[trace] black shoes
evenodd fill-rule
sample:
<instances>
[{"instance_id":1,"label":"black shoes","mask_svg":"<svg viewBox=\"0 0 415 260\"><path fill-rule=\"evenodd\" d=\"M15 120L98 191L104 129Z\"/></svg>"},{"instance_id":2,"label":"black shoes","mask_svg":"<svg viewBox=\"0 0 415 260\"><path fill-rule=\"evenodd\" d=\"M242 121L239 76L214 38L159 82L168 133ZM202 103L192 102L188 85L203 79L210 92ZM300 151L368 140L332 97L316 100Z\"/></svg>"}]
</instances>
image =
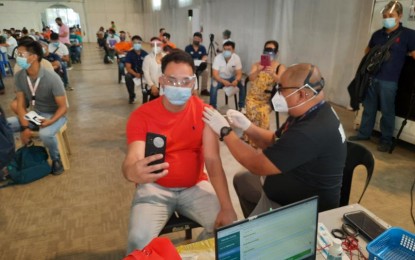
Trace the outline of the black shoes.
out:
<instances>
[{"instance_id":1,"label":"black shoes","mask_svg":"<svg viewBox=\"0 0 415 260\"><path fill-rule=\"evenodd\" d=\"M350 141L359 141L368 140L371 138L367 137L363 137L358 135L354 136L351 136L347 139Z\"/></svg>"},{"instance_id":2,"label":"black shoes","mask_svg":"<svg viewBox=\"0 0 415 260\"><path fill-rule=\"evenodd\" d=\"M57 159L52 161L52 174L55 175L59 175L63 173L64 171L63 165L60 159Z\"/></svg>"},{"instance_id":3,"label":"black shoes","mask_svg":"<svg viewBox=\"0 0 415 260\"><path fill-rule=\"evenodd\" d=\"M377 147L377 150L381 152L389 152L392 146L392 144L388 143L381 142Z\"/></svg>"},{"instance_id":4,"label":"black shoes","mask_svg":"<svg viewBox=\"0 0 415 260\"><path fill-rule=\"evenodd\" d=\"M206 89L205 89L201 91L201 95L204 96L210 96L210 94L208 90Z\"/></svg>"}]
</instances>

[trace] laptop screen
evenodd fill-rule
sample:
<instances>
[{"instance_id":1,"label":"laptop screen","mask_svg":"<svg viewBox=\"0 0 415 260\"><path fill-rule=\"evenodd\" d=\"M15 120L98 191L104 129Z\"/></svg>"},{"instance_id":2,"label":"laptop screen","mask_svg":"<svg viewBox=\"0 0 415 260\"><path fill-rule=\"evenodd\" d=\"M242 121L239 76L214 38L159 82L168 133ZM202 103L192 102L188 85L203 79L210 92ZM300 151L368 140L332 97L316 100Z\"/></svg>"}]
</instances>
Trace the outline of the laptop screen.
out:
<instances>
[{"instance_id":1,"label":"laptop screen","mask_svg":"<svg viewBox=\"0 0 415 260\"><path fill-rule=\"evenodd\" d=\"M215 236L216 259L223 260L250 259L315 259L316 251L316 244L318 209L318 198L317 196L273 210L217 229Z\"/></svg>"}]
</instances>

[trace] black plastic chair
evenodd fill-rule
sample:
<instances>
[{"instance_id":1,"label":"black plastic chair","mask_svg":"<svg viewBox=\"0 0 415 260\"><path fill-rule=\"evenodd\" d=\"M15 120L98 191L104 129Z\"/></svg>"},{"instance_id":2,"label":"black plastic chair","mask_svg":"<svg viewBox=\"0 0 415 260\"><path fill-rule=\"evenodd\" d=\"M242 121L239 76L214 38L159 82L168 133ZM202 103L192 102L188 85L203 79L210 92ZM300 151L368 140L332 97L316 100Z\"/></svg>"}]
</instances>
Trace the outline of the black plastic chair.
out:
<instances>
[{"instance_id":1,"label":"black plastic chair","mask_svg":"<svg viewBox=\"0 0 415 260\"><path fill-rule=\"evenodd\" d=\"M363 165L366 167L367 173L365 185L362 193L358 201L359 204L368 186L372 176L374 168L375 161L373 155L367 148L360 144L347 141L347 155L345 167L343 171L343 181L341 191L340 202L340 206L348 205L349 201L352 181L353 177L354 169L359 165Z\"/></svg>"},{"instance_id":2,"label":"black plastic chair","mask_svg":"<svg viewBox=\"0 0 415 260\"><path fill-rule=\"evenodd\" d=\"M199 80L200 75L206 70L207 66L207 62L201 62L199 66L196 66L196 71L195 73L196 77L199 90L201 90L201 88Z\"/></svg>"},{"instance_id":3,"label":"black plastic chair","mask_svg":"<svg viewBox=\"0 0 415 260\"><path fill-rule=\"evenodd\" d=\"M201 225L194 221L184 216L180 215L175 212L168 221L162 230L161 229L160 235L179 231L185 231L186 235L186 239L192 239L192 229L194 228L201 227Z\"/></svg>"}]
</instances>

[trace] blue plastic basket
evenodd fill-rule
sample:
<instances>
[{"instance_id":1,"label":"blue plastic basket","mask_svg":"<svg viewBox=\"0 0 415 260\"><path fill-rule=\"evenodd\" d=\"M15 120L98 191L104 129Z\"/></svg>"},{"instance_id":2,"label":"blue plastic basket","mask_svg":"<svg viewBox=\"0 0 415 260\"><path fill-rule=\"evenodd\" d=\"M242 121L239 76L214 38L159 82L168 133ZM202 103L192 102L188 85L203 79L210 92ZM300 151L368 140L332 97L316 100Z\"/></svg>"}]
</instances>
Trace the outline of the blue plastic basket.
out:
<instances>
[{"instance_id":1,"label":"blue plastic basket","mask_svg":"<svg viewBox=\"0 0 415 260\"><path fill-rule=\"evenodd\" d=\"M387 260L391 259L396 260L400 260L415 259L415 235L407 231L397 227L392 228L388 229L367 245L367 250L369 253L369 260Z\"/></svg>"}]
</instances>

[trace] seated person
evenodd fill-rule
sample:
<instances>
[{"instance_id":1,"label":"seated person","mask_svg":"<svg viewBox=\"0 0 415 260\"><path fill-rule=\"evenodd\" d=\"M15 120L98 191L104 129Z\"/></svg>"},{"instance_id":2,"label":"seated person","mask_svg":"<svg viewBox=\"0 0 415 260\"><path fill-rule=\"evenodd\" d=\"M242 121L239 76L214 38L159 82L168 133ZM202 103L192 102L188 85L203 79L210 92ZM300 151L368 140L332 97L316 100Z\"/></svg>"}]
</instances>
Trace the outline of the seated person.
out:
<instances>
[{"instance_id":1,"label":"seated person","mask_svg":"<svg viewBox=\"0 0 415 260\"><path fill-rule=\"evenodd\" d=\"M74 27L70 28L70 38L69 36L70 44L70 56L72 63L80 63L81 61L82 40L82 37L76 34L76 29L77 28Z\"/></svg>"},{"instance_id":2,"label":"seated person","mask_svg":"<svg viewBox=\"0 0 415 260\"><path fill-rule=\"evenodd\" d=\"M160 95L158 83L159 78L162 74L161 69L161 61L163 57L162 46L162 42L156 37L152 37L150 42L152 47L152 52L144 59L143 66L143 71L145 80L149 87L150 100L156 99Z\"/></svg>"},{"instance_id":3,"label":"seated person","mask_svg":"<svg viewBox=\"0 0 415 260\"><path fill-rule=\"evenodd\" d=\"M15 49L17 46L17 42L15 38L12 35L10 30L5 30L6 33L4 35L6 39L7 40L3 43L0 43L1 48L2 47L6 47L7 49L7 54L9 59L12 58L14 58L14 53ZM4 52L3 49L2 52Z\"/></svg>"},{"instance_id":4,"label":"seated person","mask_svg":"<svg viewBox=\"0 0 415 260\"><path fill-rule=\"evenodd\" d=\"M137 35L132 37L133 50L128 52L125 58L125 66L127 73L125 76L125 81L127 89L129 96L129 103L132 104L135 102L136 95L135 92L135 86L134 79L141 79L143 75L143 62L148 53L142 49L142 38Z\"/></svg>"},{"instance_id":5,"label":"seated person","mask_svg":"<svg viewBox=\"0 0 415 260\"><path fill-rule=\"evenodd\" d=\"M8 61L7 49L6 44L6 38L1 35L0 36L0 54L4 54L5 60L6 61ZM3 57L4 56L0 55L0 61L3 61Z\"/></svg>"},{"instance_id":6,"label":"seated person","mask_svg":"<svg viewBox=\"0 0 415 260\"><path fill-rule=\"evenodd\" d=\"M68 74L67 74L69 58L69 51L66 45L60 42L59 39L59 34L55 33L51 33L51 40L48 46L49 52L55 54L57 54L61 59L61 68L64 74L63 78L65 89L69 90L73 90L73 88L69 86Z\"/></svg>"},{"instance_id":7,"label":"seated person","mask_svg":"<svg viewBox=\"0 0 415 260\"><path fill-rule=\"evenodd\" d=\"M163 47L165 46L169 46L173 49L176 49L177 48L175 44L174 43L170 41L171 35L169 33L165 32L163 35L162 39L161 40L163 44L162 48Z\"/></svg>"},{"instance_id":8,"label":"seated person","mask_svg":"<svg viewBox=\"0 0 415 260\"><path fill-rule=\"evenodd\" d=\"M210 103L215 109L217 106L217 95L218 89L225 87L239 87L239 110L245 112L245 95L246 97L245 89L241 83L242 73L242 66L240 58L235 52L234 54L235 47L235 43L231 41L226 41L223 45L223 53L217 55L214 60L212 67L212 83L210 91Z\"/></svg>"},{"instance_id":9,"label":"seated person","mask_svg":"<svg viewBox=\"0 0 415 260\"><path fill-rule=\"evenodd\" d=\"M219 135L237 161L245 167L249 172L239 173L234 178L234 185L245 217L258 214L279 206L296 202L317 195L319 196L319 212L339 207L342 180L347 148L345 135L342 125L330 104L324 101L324 81L318 68L311 64L297 64L290 67L282 74L277 92L273 98L274 107L280 112L288 112L289 116L287 120L276 132L263 129L251 123L242 113L235 110L228 110L227 117L230 123L235 127L242 129L248 136L261 149L256 149L247 144L231 131L228 121L216 110L205 108L204 121ZM267 176L262 184L259 176Z\"/></svg>"},{"instance_id":10,"label":"seated person","mask_svg":"<svg viewBox=\"0 0 415 260\"><path fill-rule=\"evenodd\" d=\"M115 52L114 47L116 43L120 42L120 38L115 34L115 30L111 28L107 31L109 32L107 37L106 40L106 44L109 61L112 63L114 62Z\"/></svg>"},{"instance_id":11,"label":"seated person","mask_svg":"<svg viewBox=\"0 0 415 260\"><path fill-rule=\"evenodd\" d=\"M0 73L0 95L4 95L5 93L5 87L4 83L2 79L2 73Z\"/></svg>"},{"instance_id":12,"label":"seated person","mask_svg":"<svg viewBox=\"0 0 415 260\"><path fill-rule=\"evenodd\" d=\"M120 79L125 76L125 69L124 71L125 65L125 58L128 52L132 50L133 46L131 41L126 41L126 35L125 31L120 31L120 42L116 43L114 47L115 50L118 58L117 61L118 62L119 74L121 77Z\"/></svg>"},{"instance_id":13,"label":"seated person","mask_svg":"<svg viewBox=\"0 0 415 260\"><path fill-rule=\"evenodd\" d=\"M207 106L201 99L191 94L195 81L194 75L195 71L193 60L189 54L179 50L175 50L170 54L166 55L162 61L162 67L163 75L160 79L161 88L164 88L164 94L159 98L144 104L132 113L127 123L127 133L128 151L122 167L125 178L137 185L131 212L129 229L127 254L136 249L141 249L157 236L175 211L201 224L204 228L201 238L212 235L216 227L233 223L237 218L231 202L226 179L219 154L219 143L213 131L203 123L202 117L203 108ZM146 134L150 132L166 136L166 142L165 163L149 165L153 161L161 159L162 155L158 154L145 157ZM204 171L205 164L209 177ZM161 173L151 173L161 169Z\"/></svg>"},{"instance_id":14,"label":"seated person","mask_svg":"<svg viewBox=\"0 0 415 260\"><path fill-rule=\"evenodd\" d=\"M29 122L25 119L26 109L29 104L36 113L45 118L40 125L39 134L40 138L49 152L52 162L52 174L59 175L64 171L59 152L57 140L55 135L66 122L67 120L65 115L67 111L66 97L64 87L58 75L54 72L47 70L40 66L40 61L42 60L43 52L41 45L35 41L20 41L17 51L16 63L23 69L15 74L15 79L17 103L17 111L18 117L12 117L8 118L8 122L14 132L21 131L21 140L23 144L28 144L32 136L32 132Z\"/></svg>"},{"instance_id":15,"label":"seated person","mask_svg":"<svg viewBox=\"0 0 415 260\"><path fill-rule=\"evenodd\" d=\"M62 67L62 61L60 57L60 56L55 53L53 53L49 52L49 48L48 44L41 42L43 50L44 55L43 58L49 61L52 65L54 71L61 77L62 81L64 84L65 86L65 80L67 81L67 79L65 79L65 75L63 72Z\"/></svg>"},{"instance_id":16,"label":"seated person","mask_svg":"<svg viewBox=\"0 0 415 260\"><path fill-rule=\"evenodd\" d=\"M267 55L271 62L267 65L259 61L253 64L250 71L249 78L251 85L248 91L246 99L246 115L249 120L257 126L268 130L270 126L270 113L272 110L270 101L276 85L279 81L280 77L285 70L285 66L280 63L276 60L279 45L277 41L271 40L264 44L263 55ZM255 147L255 144L247 138L244 139Z\"/></svg>"},{"instance_id":17,"label":"seated person","mask_svg":"<svg viewBox=\"0 0 415 260\"><path fill-rule=\"evenodd\" d=\"M185 51L191 55L194 60L200 60L206 62L208 57L205 46L204 47L201 43L203 39L202 34L199 32L195 32L193 36L193 42L187 46L186 45ZM208 90L207 91L208 70L204 70L202 74L201 95L209 96L210 94Z\"/></svg>"}]
</instances>

